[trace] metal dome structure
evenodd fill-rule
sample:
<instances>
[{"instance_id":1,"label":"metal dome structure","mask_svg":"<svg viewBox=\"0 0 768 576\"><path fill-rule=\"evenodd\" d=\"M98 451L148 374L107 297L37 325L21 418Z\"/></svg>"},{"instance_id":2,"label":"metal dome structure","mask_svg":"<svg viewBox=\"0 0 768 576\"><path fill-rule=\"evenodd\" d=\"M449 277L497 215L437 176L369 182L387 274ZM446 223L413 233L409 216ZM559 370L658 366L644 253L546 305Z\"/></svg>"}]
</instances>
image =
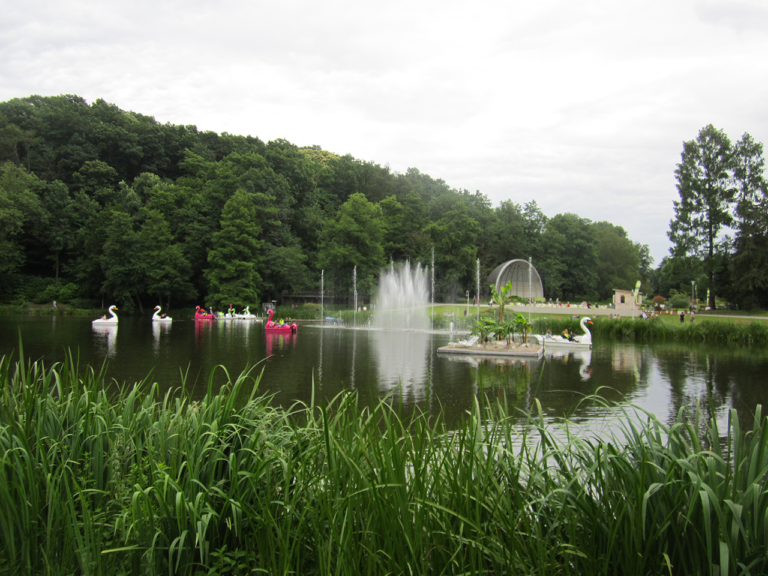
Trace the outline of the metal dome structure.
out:
<instances>
[{"instance_id":1,"label":"metal dome structure","mask_svg":"<svg viewBox=\"0 0 768 576\"><path fill-rule=\"evenodd\" d=\"M488 277L488 283L496 287L497 292L510 281L512 286L512 295L526 299L531 298L544 298L543 285L539 273L528 261L520 259L515 259L506 262L498 266L492 271Z\"/></svg>"}]
</instances>

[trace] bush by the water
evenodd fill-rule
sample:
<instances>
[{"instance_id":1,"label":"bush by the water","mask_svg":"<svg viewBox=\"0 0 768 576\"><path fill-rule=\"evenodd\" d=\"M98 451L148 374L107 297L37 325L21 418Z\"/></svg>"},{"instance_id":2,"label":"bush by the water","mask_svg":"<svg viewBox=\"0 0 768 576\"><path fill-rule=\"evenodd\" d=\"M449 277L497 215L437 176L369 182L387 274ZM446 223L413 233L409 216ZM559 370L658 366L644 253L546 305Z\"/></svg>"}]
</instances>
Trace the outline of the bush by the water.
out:
<instances>
[{"instance_id":1,"label":"bush by the water","mask_svg":"<svg viewBox=\"0 0 768 576\"><path fill-rule=\"evenodd\" d=\"M4 357L0 361L0 573L7 574L369 574L623 574L765 574L768 570L768 501L765 497L768 468L768 422L757 409L753 428L744 434L733 416L727 430L683 412L671 426L647 416L645 425L624 424L623 432L599 439L559 434L544 425L541 413L511 416L503 405L477 403L461 429L450 431L422 416L404 419L385 401L370 409L358 407L355 394L341 395L326 407L300 406L284 411L258 395L258 380L248 371L196 403L183 393L159 395L158 386L146 382L114 390L102 371L82 370L72 361L50 367Z\"/></svg>"}]
</instances>

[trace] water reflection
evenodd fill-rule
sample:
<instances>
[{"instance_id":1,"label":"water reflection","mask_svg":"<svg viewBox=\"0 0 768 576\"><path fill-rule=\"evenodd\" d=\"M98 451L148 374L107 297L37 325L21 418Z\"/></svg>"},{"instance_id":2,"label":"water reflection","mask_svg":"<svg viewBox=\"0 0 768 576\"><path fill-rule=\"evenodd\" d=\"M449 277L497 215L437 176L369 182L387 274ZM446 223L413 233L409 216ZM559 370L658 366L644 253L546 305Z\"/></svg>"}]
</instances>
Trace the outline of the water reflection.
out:
<instances>
[{"instance_id":1,"label":"water reflection","mask_svg":"<svg viewBox=\"0 0 768 576\"><path fill-rule=\"evenodd\" d=\"M121 318L119 348L117 344L117 325L92 326L89 317L4 317L0 323L0 354L17 351L21 332L26 356L51 362L62 361L68 349L79 353L81 365L98 366L108 357L108 376L121 382L141 380L151 372L160 385L169 388L179 385L179 370L191 372L187 383L194 397L203 397L211 370L223 364L231 376L270 357L257 371L265 370L259 390L274 395L274 402L287 406L298 400L311 401L313 381L323 387L318 399L330 399L344 390L355 389L364 405L395 393L405 408L422 409L453 426L487 393L520 408L536 407L534 400L540 402L545 420L557 421L565 417L598 421L606 418L606 404L639 406L666 422L673 421L680 410L691 413L698 407L723 422L730 408L737 408L742 426L750 426L756 404L768 405L768 352L763 347L723 346L662 342L650 344L619 341L597 341L592 351L556 351L537 360L437 356L436 349L451 340L449 335L396 331L373 331L324 329L302 326L297 334L265 334L262 326L246 322L174 321L172 325L151 322L146 318ZM214 375L214 386L225 383L221 370ZM598 393L605 401L591 400Z\"/></svg>"},{"instance_id":2,"label":"water reflection","mask_svg":"<svg viewBox=\"0 0 768 576\"><path fill-rule=\"evenodd\" d=\"M431 355L431 334L416 332L399 332L375 331L370 333L372 342L375 352L378 377L378 389L385 393L397 387L401 388L404 394L414 399L419 398L425 398L428 381L428 361Z\"/></svg>"},{"instance_id":3,"label":"water reflection","mask_svg":"<svg viewBox=\"0 0 768 576\"><path fill-rule=\"evenodd\" d=\"M117 352L116 343L118 325L92 325L92 329L94 337L94 344L98 354L110 358L114 358Z\"/></svg>"},{"instance_id":4,"label":"water reflection","mask_svg":"<svg viewBox=\"0 0 768 576\"><path fill-rule=\"evenodd\" d=\"M557 361L566 364L574 363L579 365L579 374L582 381L586 381L590 379L592 375L592 370L591 366L592 358L592 349L579 349L571 350L554 348L556 349L546 349L545 354L545 358L548 362Z\"/></svg>"},{"instance_id":5,"label":"water reflection","mask_svg":"<svg viewBox=\"0 0 768 576\"><path fill-rule=\"evenodd\" d=\"M161 335L163 335L164 340L171 329L171 322L152 322L153 348L153 352L156 359L159 355L160 345Z\"/></svg>"},{"instance_id":6,"label":"water reflection","mask_svg":"<svg viewBox=\"0 0 768 576\"><path fill-rule=\"evenodd\" d=\"M267 357L293 350L295 347L297 338L297 334L293 333L271 333L265 333L266 341L266 353Z\"/></svg>"}]
</instances>

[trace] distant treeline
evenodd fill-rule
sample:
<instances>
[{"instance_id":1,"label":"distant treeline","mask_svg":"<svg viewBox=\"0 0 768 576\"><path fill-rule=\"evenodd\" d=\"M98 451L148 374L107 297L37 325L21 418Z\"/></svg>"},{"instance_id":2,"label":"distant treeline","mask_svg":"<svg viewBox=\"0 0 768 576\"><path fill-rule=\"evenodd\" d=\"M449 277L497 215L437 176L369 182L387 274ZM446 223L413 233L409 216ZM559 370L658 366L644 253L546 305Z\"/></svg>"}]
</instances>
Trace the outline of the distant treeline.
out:
<instances>
[{"instance_id":1,"label":"distant treeline","mask_svg":"<svg viewBox=\"0 0 768 576\"><path fill-rule=\"evenodd\" d=\"M317 146L300 147L281 139L266 143L255 137L201 132L196 127L161 124L152 117L123 110L100 99L90 105L79 96L31 97L0 103L0 299L6 302L51 300L117 303L122 309L199 302L214 306L245 305L319 289L321 270L325 269L325 287L341 298L350 293L353 267L357 267L358 293L363 300L372 296L379 272L391 260L429 263L434 245L437 300L449 300L476 292L476 260L480 258L482 278L506 259L531 257L542 278L546 297L606 299L615 287L632 287L638 278L649 281L652 263L647 246L630 241L624 229L607 222L593 222L573 214L544 215L534 200L523 204L508 200L494 207L482 193L456 189L413 168L402 174L372 162L336 155Z\"/></svg>"}]
</instances>

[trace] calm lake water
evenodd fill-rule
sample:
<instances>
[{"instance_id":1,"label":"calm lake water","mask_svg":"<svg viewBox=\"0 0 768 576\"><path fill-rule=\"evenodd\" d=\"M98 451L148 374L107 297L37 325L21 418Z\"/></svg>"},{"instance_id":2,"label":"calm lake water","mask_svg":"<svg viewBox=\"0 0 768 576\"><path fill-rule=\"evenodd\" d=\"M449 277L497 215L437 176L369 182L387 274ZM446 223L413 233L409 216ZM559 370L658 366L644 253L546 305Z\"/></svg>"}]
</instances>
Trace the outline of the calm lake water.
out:
<instances>
[{"instance_id":1,"label":"calm lake water","mask_svg":"<svg viewBox=\"0 0 768 576\"><path fill-rule=\"evenodd\" d=\"M56 362L63 360L68 349L79 355L81 366L108 363L108 374L120 382L134 382L150 375L164 389L180 386L180 371L188 373L188 387L193 386L193 396L203 397L211 371L221 364L233 377L249 366L256 366L255 374L263 372L260 390L274 395L276 403L287 406L298 400L309 404L314 383L316 401L323 402L345 390L356 390L364 404L389 395L407 412L417 407L453 425L463 418L481 392L527 409L538 399L548 422L568 417L578 424L597 428L614 413L602 403L583 400L596 392L615 405L634 404L670 422L681 407L708 406L707 391L711 390L717 419L724 422L731 407L737 410L743 425L750 425L756 404L768 405L768 352L762 347L692 345L675 343L636 344L618 341L597 341L592 352L547 354L540 361L438 356L437 349L452 340L451 334L366 331L301 325L296 335L266 335L260 322L199 322L177 319L169 326L154 324L148 319L121 318L118 328L93 329L90 318L16 316L0 318L0 354L17 353L20 333L27 358ZM223 371L215 375L216 387L225 382Z\"/></svg>"}]
</instances>

